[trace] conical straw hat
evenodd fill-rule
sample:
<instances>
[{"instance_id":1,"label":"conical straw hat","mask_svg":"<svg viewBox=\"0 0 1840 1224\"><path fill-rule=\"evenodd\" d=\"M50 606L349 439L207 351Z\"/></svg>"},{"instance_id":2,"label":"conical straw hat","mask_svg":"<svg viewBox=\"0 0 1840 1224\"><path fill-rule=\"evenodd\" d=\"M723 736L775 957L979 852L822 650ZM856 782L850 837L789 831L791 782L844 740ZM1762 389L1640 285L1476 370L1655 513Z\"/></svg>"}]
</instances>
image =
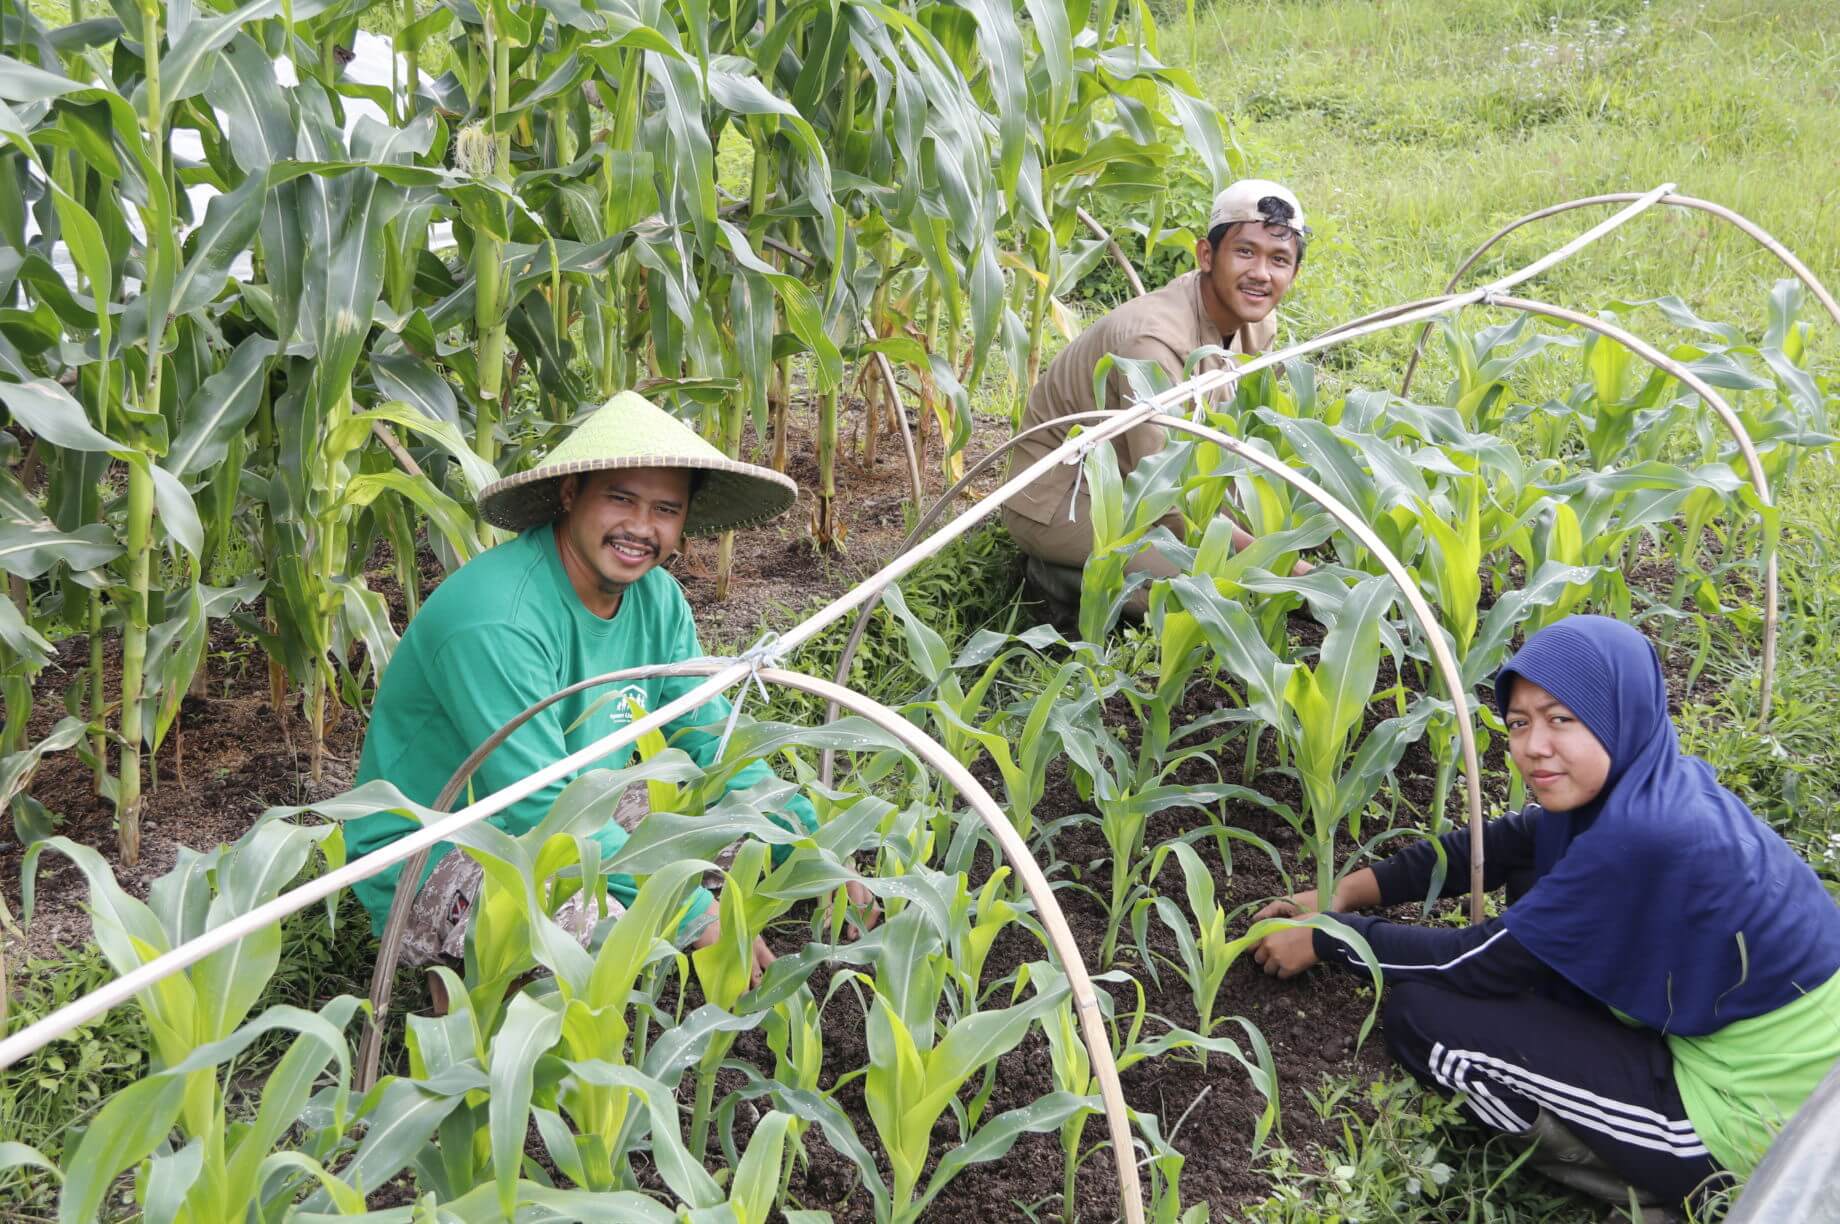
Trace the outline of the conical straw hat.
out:
<instances>
[{"instance_id":1,"label":"conical straw hat","mask_svg":"<svg viewBox=\"0 0 1840 1224\"><path fill-rule=\"evenodd\" d=\"M494 482L480 492L480 516L493 525L518 532L551 521L561 512L560 487L563 477L601 471L653 467L687 468L702 473L686 515L685 535L706 535L760 523L783 513L796 500L797 484L784 474L728 458L687 425L634 392L622 391L585 419L538 467Z\"/></svg>"}]
</instances>

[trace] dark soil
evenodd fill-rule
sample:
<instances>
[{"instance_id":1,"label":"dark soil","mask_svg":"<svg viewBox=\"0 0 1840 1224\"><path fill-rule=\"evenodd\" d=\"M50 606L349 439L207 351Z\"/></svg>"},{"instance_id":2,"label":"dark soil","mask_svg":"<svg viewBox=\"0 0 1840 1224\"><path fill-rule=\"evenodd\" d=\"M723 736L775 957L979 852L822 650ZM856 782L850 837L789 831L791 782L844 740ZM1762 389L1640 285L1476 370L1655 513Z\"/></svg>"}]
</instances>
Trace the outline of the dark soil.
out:
<instances>
[{"instance_id":1,"label":"dark soil","mask_svg":"<svg viewBox=\"0 0 1840 1224\"><path fill-rule=\"evenodd\" d=\"M213 622L206 651L204 693L188 696L156 762L158 780L144 782L140 861L126 868L119 859L113 803L95 793L91 770L71 751L47 757L34 777L28 793L61 818L55 832L101 852L127 892L144 898L149 884L173 866L180 845L202 850L237 839L269 806L302 804L350 788L362 735L361 716L346 710L330 721L320 783L310 779L310 731L295 696L279 714L270 704L266 662L259 646L228 621ZM38 861L35 911L26 935L25 950L30 956L51 956L60 947L89 941L88 892L79 871L61 855L47 853ZM65 714L60 694L83 675L88 662L87 635L75 635L59 643L58 657L38 677L30 736L36 740ZM8 826L0 837L0 893L17 916L23 852ZM106 686L111 695L119 692L120 638L111 635L104 646ZM17 962L16 937L7 936L9 958Z\"/></svg>"}]
</instances>

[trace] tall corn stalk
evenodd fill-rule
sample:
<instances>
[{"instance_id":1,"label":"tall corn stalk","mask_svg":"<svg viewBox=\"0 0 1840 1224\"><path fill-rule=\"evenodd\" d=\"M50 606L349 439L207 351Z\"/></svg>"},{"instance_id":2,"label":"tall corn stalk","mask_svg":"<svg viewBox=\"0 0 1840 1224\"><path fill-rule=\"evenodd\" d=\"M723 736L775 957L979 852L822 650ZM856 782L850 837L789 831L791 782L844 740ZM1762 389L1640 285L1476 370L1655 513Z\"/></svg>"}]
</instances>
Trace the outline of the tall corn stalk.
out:
<instances>
[{"instance_id":1,"label":"tall corn stalk","mask_svg":"<svg viewBox=\"0 0 1840 1224\"><path fill-rule=\"evenodd\" d=\"M497 427L505 416L504 385L507 327L503 274L504 238L488 229L475 230L473 253L475 326L477 335L476 362L478 380L474 444L475 452L489 464L497 459ZM499 115L510 109L512 39L509 31L498 28L499 5L487 5L480 12L484 22L490 103L486 127L462 130L460 152L466 168L475 176L509 185L510 130L497 130Z\"/></svg>"},{"instance_id":2,"label":"tall corn stalk","mask_svg":"<svg viewBox=\"0 0 1840 1224\"><path fill-rule=\"evenodd\" d=\"M143 735L142 696L149 624L148 605L154 489L150 463L144 462L128 466L126 543L129 572L120 679L122 739L116 808L119 856L126 866L139 863L142 797L141 750ZM141 0L142 44L146 49L144 139L160 177L147 185L148 195L162 206L143 208L142 217L148 238L145 250L148 286L158 285L172 270L162 266L167 244L154 237L165 224L170 198L165 181L165 119L160 87L161 5L155 0ZM149 316L145 377L139 395L141 413L160 412L165 319Z\"/></svg>"}]
</instances>

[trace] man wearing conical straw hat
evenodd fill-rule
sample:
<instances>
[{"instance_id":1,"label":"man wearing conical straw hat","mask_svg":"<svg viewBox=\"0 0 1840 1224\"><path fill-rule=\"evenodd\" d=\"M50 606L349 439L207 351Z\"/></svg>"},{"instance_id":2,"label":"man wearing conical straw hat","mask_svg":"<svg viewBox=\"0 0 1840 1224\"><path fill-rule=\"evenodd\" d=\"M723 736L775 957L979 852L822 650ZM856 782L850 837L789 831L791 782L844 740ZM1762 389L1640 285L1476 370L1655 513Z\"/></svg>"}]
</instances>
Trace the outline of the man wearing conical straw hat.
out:
<instances>
[{"instance_id":1,"label":"man wearing conical straw hat","mask_svg":"<svg viewBox=\"0 0 1840 1224\"><path fill-rule=\"evenodd\" d=\"M794 504L797 486L783 474L729 459L681 422L633 392L622 392L589 416L538 467L487 485L478 502L483 519L518 535L470 561L443 582L411 623L380 682L356 780L387 779L418 804L430 805L470 752L528 706L576 682L612 671L702 657L691 609L678 582L661 567L687 535L713 534L770 520ZM617 691L593 690L564 699L535 716L488 756L471 779L471 795L488 795L602 738L632 718L632 709L655 710L698 683L696 677L633 681ZM463 957L468 915L477 901L481 872L474 860L443 845L432 854L404 935L403 960L416 965ZM666 727L666 738L705 768L714 763L730 703L719 695ZM352 858L376 850L417 827L404 817L380 812L348 823L345 834ZM564 779L487 819L514 836L537 825L565 787ZM618 851L645 810L642 788L631 787L614 818L596 834L604 861ZM398 867L355 886L380 934L399 883ZM708 892L698 889L680 935L704 946L718 935ZM601 916L578 895L556 918L585 944ZM814 809L800 794L775 818L815 829ZM727 789L747 790L772 776L764 761L737 772ZM624 907L635 897L630 876L608 876L608 904ZM773 959L764 942L755 941L756 973ZM853 885L851 901L864 905L869 894Z\"/></svg>"},{"instance_id":2,"label":"man wearing conical straw hat","mask_svg":"<svg viewBox=\"0 0 1840 1224\"><path fill-rule=\"evenodd\" d=\"M1243 179L1228 186L1212 203L1206 233L1196 246L1197 268L1159 289L1128 301L1094 322L1058 354L1031 389L1019 433L1076 413L1127 408L1137 400L1124 368L1115 364L1105 379L1103 401L1095 398L1095 371L1105 356L1156 363L1172 381L1182 382L1190 355L1209 348L1220 350L1201 359L1197 372L1220 367L1223 353L1252 354L1267 348L1276 333L1275 310L1295 280L1310 236L1301 205L1290 189L1269 180ZM1088 496L1073 465L1056 465L1002 507L1003 520L1028 560L1028 576L1052 601L1078 603L1082 569L1093 548ZM1166 430L1147 422L1112 440L1123 474L1166 445ZM1067 426L1043 429L1019 441L1012 462L1017 471L1049 453L1067 439ZM1127 573L1169 578L1180 571L1153 548L1141 551L1126 565ZM1140 589L1126 607L1141 616L1148 596ZM1244 548L1253 538L1237 526L1233 532L1234 548ZM1164 523L1180 539L1180 513ZM1294 573L1311 568L1299 561Z\"/></svg>"}]
</instances>

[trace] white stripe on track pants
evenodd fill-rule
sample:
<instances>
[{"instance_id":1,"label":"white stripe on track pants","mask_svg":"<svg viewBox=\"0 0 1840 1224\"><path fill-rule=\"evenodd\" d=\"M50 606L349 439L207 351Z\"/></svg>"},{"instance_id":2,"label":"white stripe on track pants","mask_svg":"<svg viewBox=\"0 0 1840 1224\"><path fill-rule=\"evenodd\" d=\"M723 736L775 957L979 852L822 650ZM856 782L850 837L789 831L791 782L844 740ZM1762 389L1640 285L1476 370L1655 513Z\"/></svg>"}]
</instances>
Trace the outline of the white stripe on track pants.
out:
<instances>
[{"instance_id":1,"label":"white stripe on track pants","mask_svg":"<svg viewBox=\"0 0 1840 1224\"><path fill-rule=\"evenodd\" d=\"M1621 1024L1602 1007L1583 1007L1534 994L1506 997L1472 997L1426 983L1397 983L1386 989L1384 1020L1385 1041L1396 1060L1422 1082L1447 1093L1468 1093L1467 1110L1483 1125L1513 1134L1527 1130L1541 1108L1558 1118L1622 1179L1664 1202L1684 1201L1718 1168L1688 1119L1674 1080L1671 1055L1661 1034Z\"/></svg>"}]
</instances>

